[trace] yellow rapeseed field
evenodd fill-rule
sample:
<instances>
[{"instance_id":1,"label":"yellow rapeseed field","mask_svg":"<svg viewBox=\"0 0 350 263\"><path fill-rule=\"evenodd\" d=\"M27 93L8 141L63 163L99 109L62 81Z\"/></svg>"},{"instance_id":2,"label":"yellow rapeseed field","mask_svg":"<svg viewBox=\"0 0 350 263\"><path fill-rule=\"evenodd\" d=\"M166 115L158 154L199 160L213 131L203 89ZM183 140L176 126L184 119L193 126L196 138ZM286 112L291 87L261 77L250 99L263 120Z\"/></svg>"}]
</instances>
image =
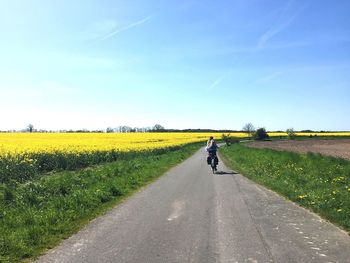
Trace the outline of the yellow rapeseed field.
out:
<instances>
[{"instance_id":1,"label":"yellow rapeseed field","mask_svg":"<svg viewBox=\"0 0 350 263\"><path fill-rule=\"evenodd\" d=\"M135 156L139 154L148 154L148 151L161 154L176 148L173 147L202 141L203 145L210 136L214 136L217 140L221 138L222 133L0 133L0 183L7 182L11 180L24 181L28 180L40 172L46 172L54 170L70 170L85 167L103 162L110 162ZM311 134L321 136L343 136L350 135L350 133L307 133L301 134L297 134L307 136ZM234 137L247 137L246 133L230 133ZM286 133L269 133L270 137L277 136L286 136Z\"/></svg>"},{"instance_id":2,"label":"yellow rapeseed field","mask_svg":"<svg viewBox=\"0 0 350 263\"><path fill-rule=\"evenodd\" d=\"M92 152L97 151L109 151L113 150L121 152L126 151L140 151L164 148L202 141L206 141L209 136L213 136L217 139L221 138L221 133L0 133L0 155L8 154L41 153L65 152L66 153ZM350 132L341 133L296 133L301 136L317 135L318 136L350 136ZM278 133L276 132L269 132L270 137L279 136L288 136L285 132ZM246 133L231 133L231 136L243 138L247 136Z\"/></svg>"},{"instance_id":3,"label":"yellow rapeseed field","mask_svg":"<svg viewBox=\"0 0 350 263\"><path fill-rule=\"evenodd\" d=\"M222 134L196 133L0 133L0 183L7 182L14 180L23 182L29 180L34 176L41 172L46 172L54 170L71 170L97 164L103 162L110 162L127 158L132 158L141 154L148 154L148 151L161 154L176 148L174 147L196 142L202 141L204 145L209 136L214 135L217 139Z\"/></svg>"},{"instance_id":4,"label":"yellow rapeseed field","mask_svg":"<svg viewBox=\"0 0 350 263\"><path fill-rule=\"evenodd\" d=\"M32 153L49 153L56 152L77 153L82 152L109 151L113 150L121 152L128 151L140 151L164 148L202 141L206 141L211 134L216 138L220 138L222 134L204 133L0 133L0 154L9 153L15 154ZM244 133L239 135L243 137Z\"/></svg>"}]
</instances>

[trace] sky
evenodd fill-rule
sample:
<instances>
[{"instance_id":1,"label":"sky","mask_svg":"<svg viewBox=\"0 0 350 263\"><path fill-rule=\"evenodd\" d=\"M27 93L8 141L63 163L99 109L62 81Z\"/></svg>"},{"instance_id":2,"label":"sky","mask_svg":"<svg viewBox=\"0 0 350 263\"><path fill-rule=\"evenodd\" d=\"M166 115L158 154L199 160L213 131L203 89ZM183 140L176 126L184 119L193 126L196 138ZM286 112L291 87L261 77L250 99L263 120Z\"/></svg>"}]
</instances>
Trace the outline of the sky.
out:
<instances>
[{"instance_id":1,"label":"sky","mask_svg":"<svg viewBox=\"0 0 350 263\"><path fill-rule=\"evenodd\" d=\"M233 129L240 130L247 123L273 131L291 128L295 130L350 130L350 1L346 0L197 0L162 1L158 0L74 0L0 0L0 130L25 129L29 123L37 129L55 130L70 129L103 129L125 125L133 127L146 127L160 124L166 128L180 129L189 128Z\"/></svg>"}]
</instances>

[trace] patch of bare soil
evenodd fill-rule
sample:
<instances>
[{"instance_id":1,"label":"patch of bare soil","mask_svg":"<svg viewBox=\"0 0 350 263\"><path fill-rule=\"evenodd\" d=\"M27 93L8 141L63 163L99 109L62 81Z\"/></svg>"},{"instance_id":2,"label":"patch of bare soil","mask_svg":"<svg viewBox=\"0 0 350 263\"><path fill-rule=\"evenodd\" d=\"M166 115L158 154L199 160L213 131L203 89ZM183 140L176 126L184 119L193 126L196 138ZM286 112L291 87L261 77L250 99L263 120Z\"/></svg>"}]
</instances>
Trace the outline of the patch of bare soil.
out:
<instances>
[{"instance_id":1,"label":"patch of bare soil","mask_svg":"<svg viewBox=\"0 0 350 263\"><path fill-rule=\"evenodd\" d=\"M284 151L291 151L301 153L314 152L335 157L339 157L350 160L350 139L320 140L315 140L302 140L301 141L297 140L279 141L255 141L247 144L247 146L255 148L266 148Z\"/></svg>"}]
</instances>

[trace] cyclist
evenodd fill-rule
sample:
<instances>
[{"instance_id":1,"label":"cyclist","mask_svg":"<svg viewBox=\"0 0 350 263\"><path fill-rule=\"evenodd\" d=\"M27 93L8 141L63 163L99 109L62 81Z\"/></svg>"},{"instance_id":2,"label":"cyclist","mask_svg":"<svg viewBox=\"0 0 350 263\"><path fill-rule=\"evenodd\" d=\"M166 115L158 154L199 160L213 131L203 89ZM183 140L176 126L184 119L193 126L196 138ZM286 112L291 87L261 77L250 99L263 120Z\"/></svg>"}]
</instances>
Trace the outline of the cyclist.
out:
<instances>
[{"instance_id":1,"label":"cyclist","mask_svg":"<svg viewBox=\"0 0 350 263\"><path fill-rule=\"evenodd\" d=\"M210 137L207 143L206 150L207 151L208 151L207 163L210 164L211 162L211 158L213 157L215 158L215 162L216 166L218 163L218 159L216 154L217 150L219 147L215 141L213 137L214 136L210 136Z\"/></svg>"}]
</instances>

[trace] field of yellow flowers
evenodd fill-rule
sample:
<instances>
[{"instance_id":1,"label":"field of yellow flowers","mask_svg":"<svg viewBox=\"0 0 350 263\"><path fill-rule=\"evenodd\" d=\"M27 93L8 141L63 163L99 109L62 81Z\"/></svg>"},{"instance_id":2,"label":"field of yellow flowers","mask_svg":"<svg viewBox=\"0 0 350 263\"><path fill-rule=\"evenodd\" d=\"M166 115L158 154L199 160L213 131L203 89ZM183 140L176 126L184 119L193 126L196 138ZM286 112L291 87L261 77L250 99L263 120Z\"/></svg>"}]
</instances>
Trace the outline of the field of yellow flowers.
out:
<instances>
[{"instance_id":1,"label":"field of yellow flowers","mask_svg":"<svg viewBox=\"0 0 350 263\"><path fill-rule=\"evenodd\" d=\"M124 152L133 151L141 151L158 149L177 146L195 142L203 141L207 140L209 136L213 136L217 139L221 138L221 133L0 133L0 156L15 155L21 155L49 153L81 153L99 151L120 151ZM350 132L339 132L335 133L297 133L298 136L309 136L310 134L320 136L350 136ZM269 132L270 137L287 136L285 132ZM230 134L231 136L241 138L246 137L247 133L238 132Z\"/></svg>"},{"instance_id":2,"label":"field of yellow flowers","mask_svg":"<svg viewBox=\"0 0 350 263\"><path fill-rule=\"evenodd\" d=\"M124 152L133 151L143 151L177 146L195 142L207 140L209 136L213 135L209 133L0 133L0 155L9 154L46 153L60 152L71 153L75 153L101 151L120 151ZM220 134L214 135L215 137L220 137Z\"/></svg>"},{"instance_id":3,"label":"field of yellow flowers","mask_svg":"<svg viewBox=\"0 0 350 263\"><path fill-rule=\"evenodd\" d=\"M221 134L199 133L0 133L0 182L6 182L11 179L18 181L26 181L39 172L46 172L54 170L70 170L88 166L103 162L108 162L132 157L139 153L156 152L162 152L177 148L187 144L199 142L205 142L209 136L213 135L217 138L221 138Z\"/></svg>"},{"instance_id":4,"label":"field of yellow flowers","mask_svg":"<svg viewBox=\"0 0 350 263\"><path fill-rule=\"evenodd\" d=\"M113 161L120 159L130 158L138 153L145 152L162 152L188 144L207 140L209 136L213 136L217 139L221 138L221 133L0 133L0 184L9 180L24 181L29 179L34 175L40 172L46 172L54 170L70 170L80 168L99 163ZM350 135L350 133L312 133L313 135L324 136L343 136ZM232 133L231 136L242 138L248 136L244 133ZM286 136L286 133L273 133L269 133L270 137L281 136ZM309 136L309 134L298 133L299 136Z\"/></svg>"}]
</instances>

